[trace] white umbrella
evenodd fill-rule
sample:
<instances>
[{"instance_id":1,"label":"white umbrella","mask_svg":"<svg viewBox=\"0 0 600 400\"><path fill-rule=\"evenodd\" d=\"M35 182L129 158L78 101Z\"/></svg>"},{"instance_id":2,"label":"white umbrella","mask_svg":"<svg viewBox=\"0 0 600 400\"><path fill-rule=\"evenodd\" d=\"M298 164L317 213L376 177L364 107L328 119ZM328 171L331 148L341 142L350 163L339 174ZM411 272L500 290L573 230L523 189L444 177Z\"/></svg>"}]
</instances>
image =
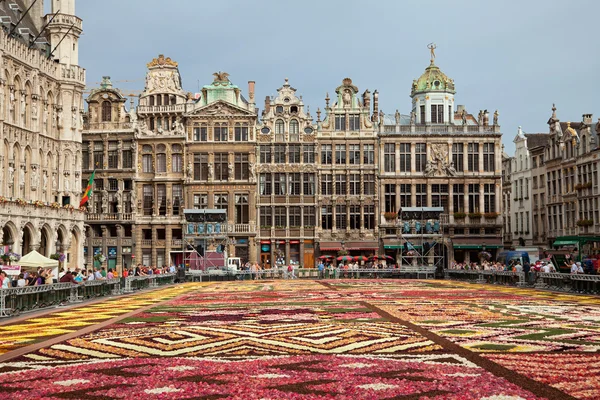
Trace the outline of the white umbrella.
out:
<instances>
[{"instance_id":1,"label":"white umbrella","mask_svg":"<svg viewBox=\"0 0 600 400\"><path fill-rule=\"evenodd\" d=\"M23 267L41 267L45 268L52 267L59 267L59 261L52 259L46 257L34 250L29 253L21 258L17 263Z\"/></svg>"}]
</instances>

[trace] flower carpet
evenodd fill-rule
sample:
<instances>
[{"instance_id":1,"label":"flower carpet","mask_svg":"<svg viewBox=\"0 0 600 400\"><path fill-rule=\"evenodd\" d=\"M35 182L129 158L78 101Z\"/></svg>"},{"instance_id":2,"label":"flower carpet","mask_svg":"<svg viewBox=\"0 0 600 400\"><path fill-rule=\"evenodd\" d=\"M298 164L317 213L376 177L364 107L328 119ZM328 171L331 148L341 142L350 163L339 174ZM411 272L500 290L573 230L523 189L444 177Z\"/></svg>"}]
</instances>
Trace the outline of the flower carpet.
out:
<instances>
[{"instance_id":1,"label":"flower carpet","mask_svg":"<svg viewBox=\"0 0 600 400\"><path fill-rule=\"evenodd\" d=\"M9 346L0 367L0 399L301 399L471 399L494 400L600 398L600 303L596 297L567 295L540 291L443 281L390 280L259 281L191 283L152 307L142 301L136 307L134 295L118 307L137 311L90 331L54 340L27 353L11 355ZM114 303L103 302L106 308L116 307ZM17 325L25 326L36 321L25 321Z\"/></svg>"}]
</instances>

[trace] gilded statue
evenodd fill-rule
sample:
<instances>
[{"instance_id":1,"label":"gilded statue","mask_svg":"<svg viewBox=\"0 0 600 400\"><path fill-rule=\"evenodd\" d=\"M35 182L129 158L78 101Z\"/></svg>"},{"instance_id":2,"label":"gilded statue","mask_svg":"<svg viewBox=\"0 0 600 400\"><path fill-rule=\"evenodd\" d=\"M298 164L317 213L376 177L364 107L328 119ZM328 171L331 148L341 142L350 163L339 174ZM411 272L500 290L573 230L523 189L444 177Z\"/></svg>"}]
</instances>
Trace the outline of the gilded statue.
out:
<instances>
[{"instance_id":1,"label":"gilded statue","mask_svg":"<svg viewBox=\"0 0 600 400\"><path fill-rule=\"evenodd\" d=\"M435 49L438 47L434 44L436 43L431 43L427 45L427 47L430 51L431 59L431 63L433 63L436 57L435 53Z\"/></svg>"}]
</instances>

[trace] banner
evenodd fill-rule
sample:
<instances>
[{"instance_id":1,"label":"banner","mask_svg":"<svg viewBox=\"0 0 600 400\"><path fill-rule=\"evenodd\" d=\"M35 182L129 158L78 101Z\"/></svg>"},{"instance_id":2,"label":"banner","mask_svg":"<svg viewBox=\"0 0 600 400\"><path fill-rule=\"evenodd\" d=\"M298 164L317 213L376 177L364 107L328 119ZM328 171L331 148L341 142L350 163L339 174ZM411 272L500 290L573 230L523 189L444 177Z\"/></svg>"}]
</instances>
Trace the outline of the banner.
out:
<instances>
[{"instance_id":1,"label":"banner","mask_svg":"<svg viewBox=\"0 0 600 400\"><path fill-rule=\"evenodd\" d=\"M8 276L18 276L21 272L21 266L19 265L2 265L4 266L0 266L0 269L5 272Z\"/></svg>"}]
</instances>

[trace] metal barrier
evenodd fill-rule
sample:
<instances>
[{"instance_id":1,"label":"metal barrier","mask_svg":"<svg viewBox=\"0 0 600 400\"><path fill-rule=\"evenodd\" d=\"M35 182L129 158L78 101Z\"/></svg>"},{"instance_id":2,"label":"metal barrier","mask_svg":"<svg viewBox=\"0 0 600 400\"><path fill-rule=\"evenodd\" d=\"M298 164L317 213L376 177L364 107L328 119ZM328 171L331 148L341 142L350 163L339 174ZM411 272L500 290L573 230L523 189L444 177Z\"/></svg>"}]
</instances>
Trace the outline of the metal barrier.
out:
<instances>
[{"instance_id":1,"label":"metal barrier","mask_svg":"<svg viewBox=\"0 0 600 400\"><path fill-rule=\"evenodd\" d=\"M8 317L16 315L22 312L47 307L80 302L86 299L105 296L116 295L150 287L155 287L173 283L175 274L156 275L139 277L118 278L107 280L99 280L85 281L80 284L60 283L45 285L0 289L0 317ZM122 281L126 290L121 290Z\"/></svg>"},{"instance_id":2,"label":"metal barrier","mask_svg":"<svg viewBox=\"0 0 600 400\"><path fill-rule=\"evenodd\" d=\"M444 272L445 279L452 279L480 283L485 283L507 285L525 286L526 284L525 274L522 272L502 271L486 270L462 270L446 269Z\"/></svg>"},{"instance_id":3,"label":"metal barrier","mask_svg":"<svg viewBox=\"0 0 600 400\"><path fill-rule=\"evenodd\" d=\"M538 288L579 293L600 294L600 275L571 274L561 273L538 273L535 283L535 287Z\"/></svg>"}]
</instances>

